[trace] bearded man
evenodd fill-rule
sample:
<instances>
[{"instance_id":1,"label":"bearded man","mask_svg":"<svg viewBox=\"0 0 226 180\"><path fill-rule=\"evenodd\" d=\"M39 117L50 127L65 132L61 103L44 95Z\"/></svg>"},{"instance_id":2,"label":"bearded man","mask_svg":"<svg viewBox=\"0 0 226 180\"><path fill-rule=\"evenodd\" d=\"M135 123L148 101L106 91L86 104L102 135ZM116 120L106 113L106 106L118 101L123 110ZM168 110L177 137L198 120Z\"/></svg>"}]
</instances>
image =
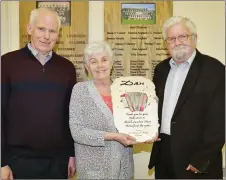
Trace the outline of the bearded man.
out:
<instances>
[{"instance_id":1,"label":"bearded man","mask_svg":"<svg viewBox=\"0 0 226 180\"><path fill-rule=\"evenodd\" d=\"M159 138L162 140L154 142L148 169L152 169L155 165L155 178L158 179L223 179L222 162L222 148L225 142L225 67L221 62L214 58L200 53L196 48L197 42L197 34L195 24L189 19L185 17L172 17L163 24L163 38L171 57L161 62L156 66L153 81L156 87L156 93L159 99L158 113L160 126L159 131Z\"/></svg>"}]
</instances>

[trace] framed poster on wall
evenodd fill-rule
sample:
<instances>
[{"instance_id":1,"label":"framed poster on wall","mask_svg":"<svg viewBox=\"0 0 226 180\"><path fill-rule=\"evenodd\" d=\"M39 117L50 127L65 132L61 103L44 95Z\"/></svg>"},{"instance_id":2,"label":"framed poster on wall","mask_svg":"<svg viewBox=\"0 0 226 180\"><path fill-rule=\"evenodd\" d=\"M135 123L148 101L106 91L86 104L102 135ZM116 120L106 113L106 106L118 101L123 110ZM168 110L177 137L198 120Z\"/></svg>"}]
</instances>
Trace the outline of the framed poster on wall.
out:
<instances>
[{"instance_id":1,"label":"framed poster on wall","mask_svg":"<svg viewBox=\"0 0 226 180\"><path fill-rule=\"evenodd\" d=\"M36 8L44 7L45 8L50 8L54 10L58 13L59 17L60 17L62 26L70 26L71 24L71 2L69 1L58 2L57 0L57 2L49 1L36 1Z\"/></svg>"}]
</instances>

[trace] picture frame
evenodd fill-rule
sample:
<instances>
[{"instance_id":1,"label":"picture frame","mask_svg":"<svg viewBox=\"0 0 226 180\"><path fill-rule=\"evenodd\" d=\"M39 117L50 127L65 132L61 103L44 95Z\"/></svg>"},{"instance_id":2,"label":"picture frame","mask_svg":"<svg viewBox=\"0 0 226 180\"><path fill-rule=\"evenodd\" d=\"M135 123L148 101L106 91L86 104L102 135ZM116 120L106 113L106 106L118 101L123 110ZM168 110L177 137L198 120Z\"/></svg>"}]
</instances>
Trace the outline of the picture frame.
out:
<instances>
[{"instance_id":1,"label":"picture frame","mask_svg":"<svg viewBox=\"0 0 226 180\"><path fill-rule=\"evenodd\" d=\"M132 25L133 24L146 24L144 25L156 24L156 4L154 3L121 3L121 24L128 24Z\"/></svg>"},{"instance_id":2,"label":"picture frame","mask_svg":"<svg viewBox=\"0 0 226 180\"><path fill-rule=\"evenodd\" d=\"M46 8L50 8L56 11L58 14L61 20L61 25L64 26L70 26L71 24L71 1L36 1L36 8L42 8L40 7Z\"/></svg>"}]
</instances>

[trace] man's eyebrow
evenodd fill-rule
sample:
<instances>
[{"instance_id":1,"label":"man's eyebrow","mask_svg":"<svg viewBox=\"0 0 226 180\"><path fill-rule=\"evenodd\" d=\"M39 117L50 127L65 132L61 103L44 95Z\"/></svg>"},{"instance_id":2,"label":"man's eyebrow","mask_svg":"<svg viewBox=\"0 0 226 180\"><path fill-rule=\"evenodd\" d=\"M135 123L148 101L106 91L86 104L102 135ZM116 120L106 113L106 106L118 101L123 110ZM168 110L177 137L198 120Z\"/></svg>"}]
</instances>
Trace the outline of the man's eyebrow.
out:
<instances>
[{"instance_id":1,"label":"man's eyebrow","mask_svg":"<svg viewBox=\"0 0 226 180\"><path fill-rule=\"evenodd\" d=\"M57 30L50 28L52 29L48 29L41 25L40 26L36 25L37 28L43 28L47 30L53 31L57 31Z\"/></svg>"}]
</instances>

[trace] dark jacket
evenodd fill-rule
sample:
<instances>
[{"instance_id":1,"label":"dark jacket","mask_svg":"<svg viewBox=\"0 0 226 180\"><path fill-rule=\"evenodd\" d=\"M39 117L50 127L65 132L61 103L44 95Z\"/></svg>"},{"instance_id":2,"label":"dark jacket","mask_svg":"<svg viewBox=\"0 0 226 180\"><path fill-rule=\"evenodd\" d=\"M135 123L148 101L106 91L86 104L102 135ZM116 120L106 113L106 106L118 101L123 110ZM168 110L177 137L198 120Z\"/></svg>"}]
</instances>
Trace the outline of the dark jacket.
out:
<instances>
[{"instance_id":1,"label":"dark jacket","mask_svg":"<svg viewBox=\"0 0 226 180\"><path fill-rule=\"evenodd\" d=\"M197 53L188 73L179 97L171 122L171 148L174 166L178 178L218 178L222 177L222 154L221 150L225 141L225 66L215 59L209 56L201 54L197 49ZM167 77L170 70L170 64L169 66L170 57L157 65L153 79L156 89L157 96L159 97L159 112L158 112L160 124L161 124L162 111L164 91ZM149 169L153 168L158 157L158 148L161 141L154 143L149 164ZM204 174L197 174L191 173L185 170L190 163Z\"/></svg>"}]
</instances>

